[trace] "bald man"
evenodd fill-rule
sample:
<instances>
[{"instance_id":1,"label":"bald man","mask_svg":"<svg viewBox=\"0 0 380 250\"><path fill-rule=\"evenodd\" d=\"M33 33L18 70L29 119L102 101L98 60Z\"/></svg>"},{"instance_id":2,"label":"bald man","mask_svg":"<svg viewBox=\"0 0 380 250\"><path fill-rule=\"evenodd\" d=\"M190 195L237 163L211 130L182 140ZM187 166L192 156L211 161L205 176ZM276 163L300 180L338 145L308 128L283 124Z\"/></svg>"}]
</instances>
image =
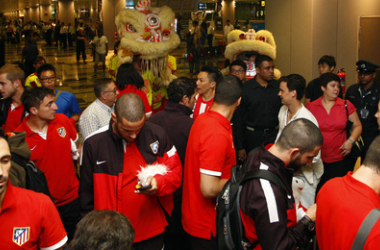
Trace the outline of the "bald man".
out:
<instances>
[{"instance_id":1,"label":"bald man","mask_svg":"<svg viewBox=\"0 0 380 250\"><path fill-rule=\"evenodd\" d=\"M144 104L140 97L133 93L123 95L117 100L112 118L113 122L91 135L84 141L80 189L79 193L82 215L94 210L112 210L120 212L129 218L135 230L135 236L133 250L146 249L160 250L163 246L164 228L168 224L165 218L165 211L170 214L173 206L172 193L181 185L182 171L180 160L175 147L171 143L163 128L150 122L146 121ZM167 166L168 170L167 174L148 177L147 182L142 184L146 189L136 189L137 179L136 175L146 164L163 164Z\"/></svg>"}]
</instances>

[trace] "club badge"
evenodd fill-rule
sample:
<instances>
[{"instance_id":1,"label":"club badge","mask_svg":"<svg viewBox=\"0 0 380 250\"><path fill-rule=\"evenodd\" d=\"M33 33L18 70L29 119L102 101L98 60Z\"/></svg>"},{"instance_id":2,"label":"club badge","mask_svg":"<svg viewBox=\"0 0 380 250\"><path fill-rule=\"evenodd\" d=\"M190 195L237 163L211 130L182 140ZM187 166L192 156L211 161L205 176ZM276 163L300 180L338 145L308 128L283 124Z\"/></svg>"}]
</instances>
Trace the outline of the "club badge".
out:
<instances>
[{"instance_id":1,"label":"club badge","mask_svg":"<svg viewBox=\"0 0 380 250\"><path fill-rule=\"evenodd\" d=\"M57 130L59 135L63 138L65 138L66 135L66 131L64 127L59 128Z\"/></svg>"},{"instance_id":2,"label":"club badge","mask_svg":"<svg viewBox=\"0 0 380 250\"><path fill-rule=\"evenodd\" d=\"M21 246L26 243L29 239L30 235L30 227L14 227L13 230L13 242L20 246Z\"/></svg>"},{"instance_id":3,"label":"club badge","mask_svg":"<svg viewBox=\"0 0 380 250\"><path fill-rule=\"evenodd\" d=\"M154 143L150 144L150 146L152 150L153 153L156 154L158 153L159 145L159 141L155 141Z\"/></svg>"}]
</instances>

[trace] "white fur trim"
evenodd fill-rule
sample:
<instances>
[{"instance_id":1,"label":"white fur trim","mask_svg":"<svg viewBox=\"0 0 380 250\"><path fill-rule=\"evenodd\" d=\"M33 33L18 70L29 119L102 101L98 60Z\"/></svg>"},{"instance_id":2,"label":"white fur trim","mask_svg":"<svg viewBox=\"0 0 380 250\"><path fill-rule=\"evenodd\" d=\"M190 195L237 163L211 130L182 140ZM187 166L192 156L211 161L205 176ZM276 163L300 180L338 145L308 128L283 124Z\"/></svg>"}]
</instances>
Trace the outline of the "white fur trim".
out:
<instances>
[{"instance_id":1,"label":"white fur trim","mask_svg":"<svg viewBox=\"0 0 380 250\"><path fill-rule=\"evenodd\" d=\"M162 164L156 164L152 165L147 165L146 167L142 167L141 165L141 169L142 170L138 171L137 177L141 184L142 183L144 186L146 182L148 177L151 176L153 177L154 176L158 174L161 175L165 175L167 174L169 170L167 166Z\"/></svg>"}]
</instances>

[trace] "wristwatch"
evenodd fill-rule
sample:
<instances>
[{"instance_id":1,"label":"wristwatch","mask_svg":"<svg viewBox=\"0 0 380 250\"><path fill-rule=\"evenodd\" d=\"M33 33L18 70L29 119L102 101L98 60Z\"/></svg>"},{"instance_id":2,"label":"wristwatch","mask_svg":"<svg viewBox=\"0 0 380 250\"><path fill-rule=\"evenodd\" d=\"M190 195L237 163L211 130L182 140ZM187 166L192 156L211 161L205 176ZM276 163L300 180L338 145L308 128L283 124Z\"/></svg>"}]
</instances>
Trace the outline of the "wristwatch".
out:
<instances>
[{"instance_id":1,"label":"wristwatch","mask_svg":"<svg viewBox=\"0 0 380 250\"><path fill-rule=\"evenodd\" d=\"M309 231L313 231L315 228L315 222L314 222L306 215L299 221L301 222L306 225L306 226Z\"/></svg>"}]
</instances>

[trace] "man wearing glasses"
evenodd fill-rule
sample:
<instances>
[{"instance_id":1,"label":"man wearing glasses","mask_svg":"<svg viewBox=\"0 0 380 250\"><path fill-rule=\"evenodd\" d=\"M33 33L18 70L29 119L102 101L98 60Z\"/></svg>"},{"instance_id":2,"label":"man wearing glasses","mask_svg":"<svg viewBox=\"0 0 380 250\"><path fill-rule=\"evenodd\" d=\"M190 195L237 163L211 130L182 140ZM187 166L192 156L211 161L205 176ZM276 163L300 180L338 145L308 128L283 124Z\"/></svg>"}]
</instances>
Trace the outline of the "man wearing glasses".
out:
<instances>
[{"instance_id":1,"label":"man wearing glasses","mask_svg":"<svg viewBox=\"0 0 380 250\"><path fill-rule=\"evenodd\" d=\"M117 99L119 92L117 89L115 84L111 78L104 78L96 81L94 88L95 96L96 94L97 99L85 109L81 116L79 120L79 130L82 136L82 141L84 141L88 136L94 132L110 123L111 115L114 111L114 105Z\"/></svg>"},{"instance_id":2,"label":"man wearing glasses","mask_svg":"<svg viewBox=\"0 0 380 250\"><path fill-rule=\"evenodd\" d=\"M246 80L246 74L247 64L240 60L234 60L230 65L230 74L231 74L239 78L242 82L243 84Z\"/></svg>"},{"instance_id":3,"label":"man wearing glasses","mask_svg":"<svg viewBox=\"0 0 380 250\"><path fill-rule=\"evenodd\" d=\"M380 97L380 87L376 84L375 80L376 76L376 70L380 67L375 64L364 60L360 60L356 63L357 67L359 83L353 85L348 88L345 98L355 105L361 122L363 127L362 136L364 143L364 147L362 153L362 158L363 160L369 147L372 142L379 133L378 127L377 120L374 116L378 110L378 105Z\"/></svg>"},{"instance_id":4,"label":"man wearing glasses","mask_svg":"<svg viewBox=\"0 0 380 250\"><path fill-rule=\"evenodd\" d=\"M75 122L79 120L81 110L79 106L78 102L76 98L72 93L55 89L56 80L57 80L55 67L51 64L46 64L37 69L37 75L42 85L43 86L53 90L54 92L54 98L55 102L58 107L56 113L60 113L65 114L69 118Z\"/></svg>"}]
</instances>

